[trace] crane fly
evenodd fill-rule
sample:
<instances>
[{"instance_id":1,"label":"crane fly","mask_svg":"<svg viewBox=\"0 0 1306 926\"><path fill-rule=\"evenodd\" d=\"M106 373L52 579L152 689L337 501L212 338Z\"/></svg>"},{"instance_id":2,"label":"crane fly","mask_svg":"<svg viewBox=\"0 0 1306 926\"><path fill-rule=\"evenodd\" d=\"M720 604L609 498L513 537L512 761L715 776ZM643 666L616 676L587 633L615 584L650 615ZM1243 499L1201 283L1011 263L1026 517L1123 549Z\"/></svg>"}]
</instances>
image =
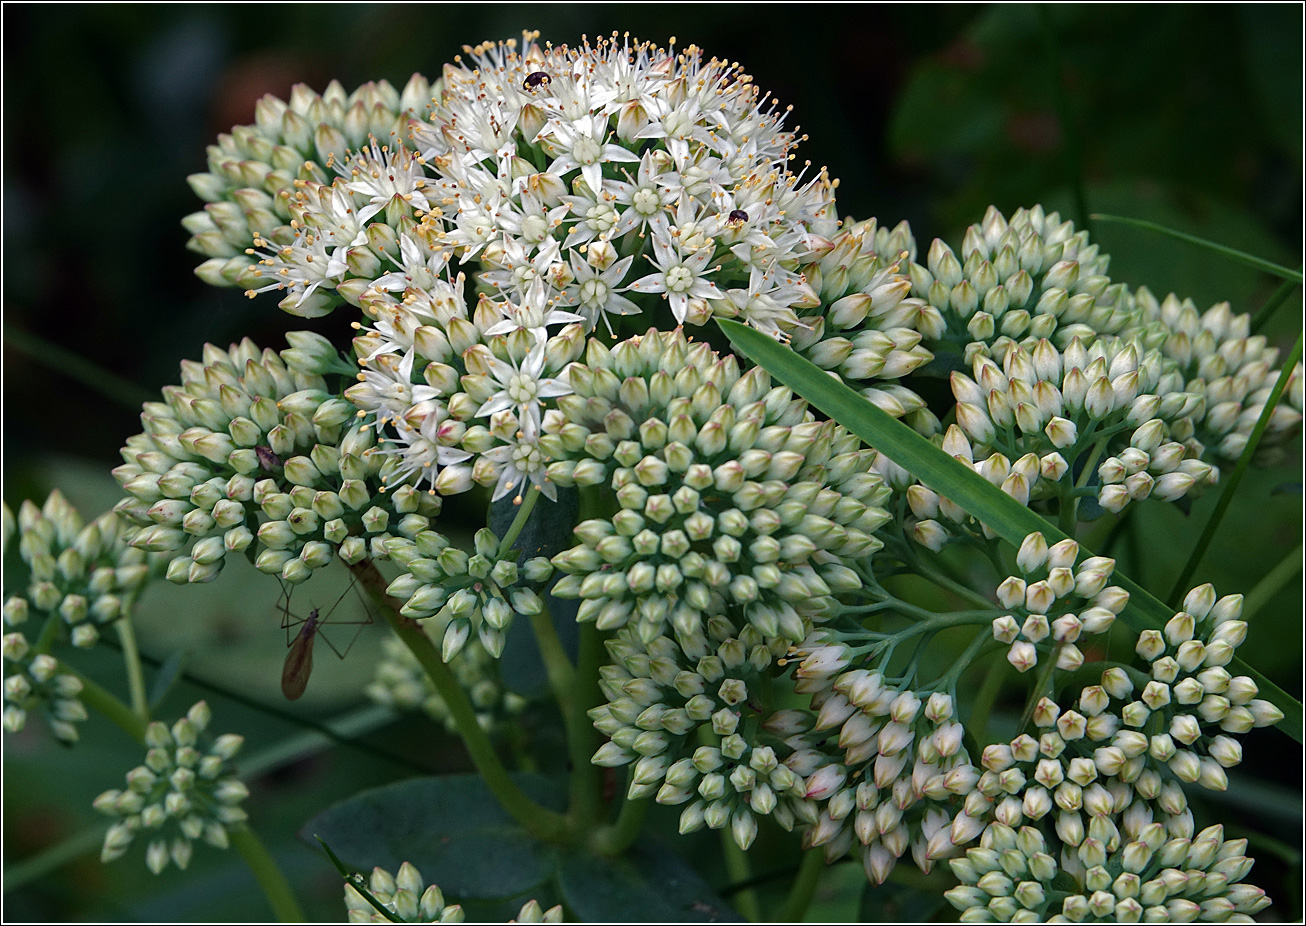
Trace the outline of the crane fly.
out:
<instances>
[{"instance_id":1,"label":"crane fly","mask_svg":"<svg viewBox=\"0 0 1306 926\"><path fill-rule=\"evenodd\" d=\"M342 653L322 631L332 615L356 585L356 580L351 580L350 584L324 616L318 608L312 608L307 618L301 618L291 613L290 602L293 586L287 588L283 582L284 604L279 604L282 615L282 628L286 631L288 649L282 671L281 686L284 697L291 701L296 700L304 694L312 670L315 641L319 635L336 656L343 660L353 645L364 626L372 623L372 614L363 603L367 615L366 619L357 621L330 621L334 624L358 624L358 629Z\"/></svg>"}]
</instances>

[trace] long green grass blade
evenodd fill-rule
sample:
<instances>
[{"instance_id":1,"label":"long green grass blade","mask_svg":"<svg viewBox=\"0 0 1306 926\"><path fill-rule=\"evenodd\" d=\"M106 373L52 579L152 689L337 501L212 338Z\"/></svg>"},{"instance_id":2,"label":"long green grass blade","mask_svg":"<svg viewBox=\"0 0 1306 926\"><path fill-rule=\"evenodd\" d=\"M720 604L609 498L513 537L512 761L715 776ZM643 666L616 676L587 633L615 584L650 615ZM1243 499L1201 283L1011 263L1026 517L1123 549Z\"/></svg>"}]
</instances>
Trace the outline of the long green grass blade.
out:
<instances>
[{"instance_id":1,"label":"long green grass blade","mask_svg":"<svg viewBox=\"0 0 1306 926\"><path fill-rule=\"evenodd\" d=\"M1221 496L1187 562L1177 578L1168 597L1168 601L1175 602L1187 591L1187 584L1196 570L1212 541L1266 429L1273 412L1283 394L1295 366L1301 358L1303 349L1303 336L1299 336L1295 345L1287 359L1241 454L1230 477L1226 480Z\"/></svg>"},{"instance_id":2,"label":"long green grass blade","mask_svg":"<svg viewBox=\"0 0 1306 926\"><path fill-rule=\"evenodd\" d=\"M1060 529L1002 492L969 467L956 460L844 384L768 336L737 322L718 319L718 324L736 348L814 406L911 473L925 485L959 505L1016 548L1030 532L1041 531L1050 544L1068 538ZM1116 572L1112 580L1131 595L1121 619L1135 630L1162 628L1175 612L1128 577ZM1259 672L1235 657L1230 668L1254 679L1262 695L1285 714L1279 727L1300 743L1303 739L1302 705ZM1094 554L1081 544L1080 550L1086 557Z\"/></svg>"},{"instance_id":3,"label":"long green grass blade","mask_svg":"<svg viewBox=\"0 0 1306 926\"><path fill-rule=\"evenodd\" d=\"M1243 609L1243 619L1249 621L1282 589L1303 570L1303 545L1300 543L1268 572L1245 597Z\"/></svg>"},{"instance_id":4,"label":"long green grass blade","mask_svg":"<svg viewBox=\"0 0 1306 926\"><path fill-rule=\"evenodd\" d=\"M159 399L159 394L149 391L90 360L36 335L12 325L5 325L3 332L4 342L39 363L78 382L105 397L130 410L138 411L144 402Z\"/></svg>"},{"instance_id":5,"label":"long green grass blade","mask_svg":"<svg viewBox=\"0 0 1306 926\"><path fill-rule=\"evenodd\" d=\"M1092 219L1104 222L1123 224L1159 233L1169 237L1213 251L1240 263L1286 280L1292 280L1299 284L1303 282L1303 273L1299 270L1295 270L1226 246L1146 220L1107 214L1096 213L1092 215Z\"/></svg>"},{"instance_id":6,"label":"long green grass blade","mask_svg":"<svg viewBox=\"0 0 1306 926\"><path fill-rule=\"evenodd\" d=\"M1259 333L1282 304L1284 304L1292 293L1301 284L1292 280L1285 280L1275 291L1250 321L1250 331L1254 334Z\"/></svg>"}]
</instances>

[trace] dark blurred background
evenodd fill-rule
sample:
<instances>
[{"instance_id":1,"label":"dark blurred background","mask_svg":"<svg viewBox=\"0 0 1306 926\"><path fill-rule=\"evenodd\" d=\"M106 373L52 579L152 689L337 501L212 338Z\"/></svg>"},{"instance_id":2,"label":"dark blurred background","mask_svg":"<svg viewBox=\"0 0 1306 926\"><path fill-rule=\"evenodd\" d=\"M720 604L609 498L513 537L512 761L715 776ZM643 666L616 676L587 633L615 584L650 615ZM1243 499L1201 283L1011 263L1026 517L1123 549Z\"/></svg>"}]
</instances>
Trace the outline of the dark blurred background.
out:
<instances>
[{"instance_id":1,"label":"dark blurred background","mask_svg":"<svg viewBox=\"0 0 1306 926\"><path fill-rule=\"evenodd\" d=\"M180 219L199 207L184 178L205 168L204 148L218 132L252 121L255 99L305 81L320 91L333 77L347 88L384 77L400 88L414 70L433 78L462 45L536 29L555 44L620 31L664 44L669 37L743 63L759 85L793 108L792 119L808 137L799 154L841 178L840 212L888 224L909 219L923 250L936 235L956 243L991 202L1006 212L1039 202L1077 219L1072 178L1081 176L1087 210L1148 218L1295 267L1302 248L1302 7L1295 5L894 6L537 4L4 6L4 497L12 505L61 481L83 505L112 504L114 485L104 477L125 437L139 430L139 398L176 379L179 359L198 357L205 340L225 345L244 336L279 349L287 324L343 332L343 316L307 323L282 315L271 296L253 300L199 283ZM1275 288L1275 280L1201 251L1133 228L1101 225L1093 233L1111 255L1114 278L1192 297L1202 306L1229 298L1237 311L1255 311ZM1300 537L1300 478L1296 458L1289 466L1250 477L1205 570L1223 591L1248 591ZM88 858L21 901L22 918L218 918L243 912L151 904L149 883L94 900L91 889L123 876L139 882L138 860L102 869ZM1214 498L1207 498L1190 519L1160 505L1132 565L1155 590L1165 591ZM1279 621L1245 647L1252 661L1298 691L1301 596L1295 579L1262 613ZM1263 827L1284 851L1259 863L1253 882L1273 881L1278 901L1298 894L1300 806L1283 828ZM27 810L22 828L6 825L6 863L64 838L74 825L59 809ZM73 818L109 782L70 760L61 767L88 780L65 790ZM1301 298L1293 296L1268 331L1286 350L1300 326ZM1278 774L1299 781L1300 751ZM28 776L49 791L47 765ZM1267 756L1292 746L1273 733ZM256 895L243 915L262 916ZM342 796L359 783L337 780ZM177 880L171 897L192 892ZM264 814L282 805L265 797Z\"/></svg>"}]
</instances>

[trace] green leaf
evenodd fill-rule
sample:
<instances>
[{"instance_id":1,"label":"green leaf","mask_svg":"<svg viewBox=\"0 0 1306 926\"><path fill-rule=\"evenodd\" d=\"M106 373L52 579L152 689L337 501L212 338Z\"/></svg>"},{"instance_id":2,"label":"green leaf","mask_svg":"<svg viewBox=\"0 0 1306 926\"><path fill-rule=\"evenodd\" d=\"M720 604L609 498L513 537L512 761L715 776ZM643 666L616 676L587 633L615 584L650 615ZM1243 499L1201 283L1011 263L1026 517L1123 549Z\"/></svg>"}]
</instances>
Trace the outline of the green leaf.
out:
<instances>
[{"instance_id":1,"label":"green leaf","mask_svg":"<svg viewBox=\"0 0 1306 926\"><path fill-rule=\"evenodd\" d=\"M739 922L743 921L679 855L657 845L637 845L622 856L609 858L578 852L564 858L557 877L566 904L579 920L589 922Z\"/></svg>"},{"instance_id":2,"label":"green leaf","mask_svg":"<svg viewBox=\"0 0 1306 926\"><path fill-rule=\"evenodd\" d=\"M183 675L187 654L185 650L176 650L171 653L159 667L151 687L148 700L152 711L156 710Z\"/></svg>"},{"instance_id":3,"label":"green leaf","mask_svg":"<svg viewBox=\"0 0 1306 926\"><path fill-rule=\"evenodd\" d=\"M1156 232L1212 251L1253 268L1284 279L1302 283L1303 275L1301 271L1291 269L1253 255L1145 220L1100 213L1091 216L1092 220L1128 225Z\"/></svg>"},{"instance_id":4,"label":"green leaf","mask_svg":"<svg viewBox=\"0 0 1306 926\"><path fill-rule=\"evenodd\" d=\"M573 487L557 487L558 500L554 503L546 497L538 498L513 546L519 553L517 561L521 562L537 556L550 557L574 545L572 530L576 523L579 511L579 492ZM514 496L510 493L491 505L487 524L497 537L505 538L519 509L512 502Z\"/></svg>"},{"instance_id":5,"label":"green leaf","mask_svg":"<svg viewBox=\"0 0 1306 926\"><path fill-rule=\"evenodd\" d=\"M534 839L499 806L491 792L477 775L453 775L412 779L360 793L312 818L301 831L301 838L326 840L343 862L364 872L378 866L393 873L405 860L414 865L426 879L454 898L493 899L518 895L548 880L558 864L558 849ZM564 805L562 790L539 776L513 776L530 797L560 811Z\"/></svg>"},{"instance_id":6,"label":"green leaf","mask_svg":"<svg viewBox=\"0 0 1306 926\"><path fill-rule=\"evenodd\" d=\"M1275 408L1283 395L1293 371L1303 352L1303 336L1299 335L1295 345L1284 363L1231 475L1225 479L1221 496L1187 562L1177 578L1169 596L1170 602L1179 601L1188 588L1188 583L1218 531L1222 519L1232 500L1255 453Z\"/></svg>"},{"instance_id":7,"label":"green leaf","mask_svg":"<svg viewBox=\"0 0 1306 926\"><path fill-rule=\"evenodd\" d=\"M1016 548L1030 532L1041 531L1050 544L1067 538L1066 534L1034 512L1016 502L969 467L955 459L833 377L764 334L734 321L718 319L719 325L735 347L813 405L912 474L924 484L963 508ZM1135 630L1162 628L1175 612L1132 580L1117 571L1112 580L1130 594L1129 604L1120 617ZM1302 704L1236 656L1229 668L1253 678L1262 694L1285 714L1280 727L1299 743L1303 741ZM1081 543L1082 556L1095 555Z\"/></svg>"},{"instance_id":8,"label":"green leaf","mask_svg":"<svg viewBox=\"0 0 1306 926\"><path fill-rule=\"evenodd\" d=\"M382 904L372 893L366 885L364 877L360 872L351 871L337 856L325 840L317 836L317 840L333 865L338 871L346 883L352 885L355 891L361 896L389 922L402 922L399 918Z\"/></svg>"}]
</instances>

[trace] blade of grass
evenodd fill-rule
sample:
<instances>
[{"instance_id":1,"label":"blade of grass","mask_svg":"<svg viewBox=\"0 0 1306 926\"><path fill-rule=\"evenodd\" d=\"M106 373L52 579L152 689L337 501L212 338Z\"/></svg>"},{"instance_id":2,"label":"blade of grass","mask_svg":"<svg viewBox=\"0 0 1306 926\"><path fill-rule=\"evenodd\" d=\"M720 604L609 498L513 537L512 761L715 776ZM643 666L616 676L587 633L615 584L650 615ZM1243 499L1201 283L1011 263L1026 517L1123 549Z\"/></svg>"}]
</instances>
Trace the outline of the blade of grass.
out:
<instances>
[{"instance_id":1,"label":"blade of grass","mask_svg":"<svg viewBox=\"0 0 1306 926\"><path fill-rule=\"evenodd\" d=\"M844 384L768 336L737 322L720 319L716 321L736 348L814 406L912 474L924 484L960 506L1016 548L1030 532L1041 531L1050 544L1068 538L1060 529L1002 492L968 466L956 460ZM1120 618L1135 630L1162 628L1175 612L1128 577L1116 572L1112 581L1130 593L1129 603ZM1302 705L1259 672L1235 656L1230 667L1254 679L1263 697L1275 704L1285 715L1279 727L1302 743ZM1081 544L1081 554L1086 557L1094 554Z\"/></svg>"},{"instance_id":2,"label":"blade of grass","mask_svg":"<svg viewBox=\"0 0 1306 926\"><path fill-rule=\"evenodd\" d=\"M1303 281L1302 271L1292 269L1232 248L1146 220L1099 213L1094 213L1091 218L1098 221L1122 224L1153 231L1212 251L1245 265L1283 279L1293 281L1300 285Z\"/></svg>"},{"instance_id":3,"label":"blade of grass","mask_svg":"<svg viewBox=\"0 0 1306 926\"><path fill-rule=\"evenodd\" d=\"M1291 280L1286 280L1279 286L1253 318L1250 323L1250 331L1254 334L1259 332L1283 303L1290 297L1292 293L1300 284Z\"/></svg>"},{"instance_id":4,"label":"blade of grass","mask_svg":"<svg viewBox=\"0 0 1306 926\"><path fill-rule=\"evenodd\" d=\"M78 382L103 396L131 410L139 411L142 403L158 399L158 395L77 354L34 334L7 324L3 330L3 341L39 363Z\"/></svg>"},{"instance_id":5,"label":"blade of grass","mask_svg":"<svg viewBox=\"0 0 1306 926\"><path fill-rule=\"evenodd\" d=\"M1303 352L1303 336L1299 336L1295 345L1288 357L1241 454L1231 475L1227 480L1215 509L1173 586L1167 600L1177 603L1188 588L1187 584L1196 570L1212 541L1266 429L1275 407L1286 389L1288 381Z\"/></svg>"},{"instance_id":6,"label":"blade of grass","mask_svg":"<svg viewBox=\"0 0 1306 926\"><path fill-rule=\"evenodd\" d=\"M339 732L334 727L334 721L323 722L278 708L237 691L216 683L205 680L183 670L177 674L178 679L263 714L315 733L337 745L392 762L420 774L430 774L433 769L410 758L375 745L361 742ZM140 656L142 662L158 670L166 661L142 652ZM107 636L101 638L101 642L113 648L118 648L119 644Z\"/></svg>"},{"instance_id":7,"label":"blade of grass","mask_svg":"<svg viewBox=\"0 0 1306 926\"><path fill-rule=\"evenodd\" d=\"M1242 615L1244 620L1249 620L1303 569L1303 547L1301 542L1274 567L1269 571L1245 597Z\"/></svg>"},{"instance_id":8,"label":"blade of grass","mask_svg":"<svg viewBox=\"0 0 1306 926\"><path fill-rule=\"evenodd\" d=\"M100 850L109 823L95 824L32 856L5 868L3 874L3 893L8 894L84 856Z\"/></svg>"}]
</instances>

